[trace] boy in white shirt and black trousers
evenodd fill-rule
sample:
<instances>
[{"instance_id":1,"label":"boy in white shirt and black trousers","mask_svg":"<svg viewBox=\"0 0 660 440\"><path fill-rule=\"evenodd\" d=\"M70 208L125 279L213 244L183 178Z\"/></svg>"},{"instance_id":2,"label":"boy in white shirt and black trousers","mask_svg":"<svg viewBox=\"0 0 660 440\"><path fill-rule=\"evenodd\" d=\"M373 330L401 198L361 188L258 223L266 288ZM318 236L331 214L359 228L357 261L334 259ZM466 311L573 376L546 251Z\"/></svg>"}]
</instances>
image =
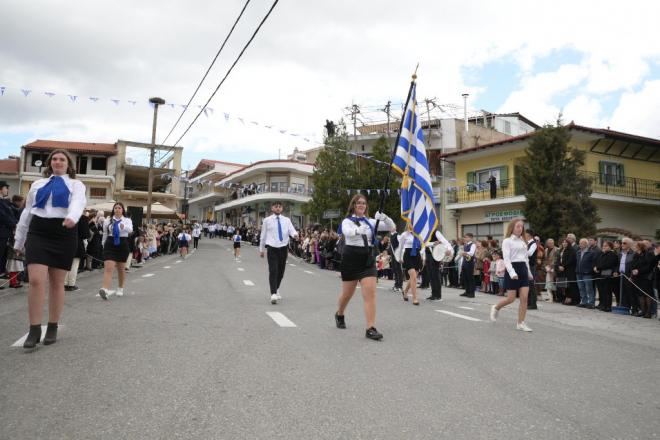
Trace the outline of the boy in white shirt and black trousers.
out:
<instances>
[{"instance_id":1,"label":"boy in white shirt and black trousers","mask_svg":"<svg viewBox=\"0 0 660 440\"><path fill-rule=\"evenodd\" d=\"M284 274L288 252L289 236L298 240L298 234L293 225L288 217L281 215L283 208L281 201L273 201L271 207L272 215L264 219L262 224L259 248L262 259L266 252L269 270L270 299L272 304L276 304L281 297L278 291Z\"/></svg>"}]
</instances>

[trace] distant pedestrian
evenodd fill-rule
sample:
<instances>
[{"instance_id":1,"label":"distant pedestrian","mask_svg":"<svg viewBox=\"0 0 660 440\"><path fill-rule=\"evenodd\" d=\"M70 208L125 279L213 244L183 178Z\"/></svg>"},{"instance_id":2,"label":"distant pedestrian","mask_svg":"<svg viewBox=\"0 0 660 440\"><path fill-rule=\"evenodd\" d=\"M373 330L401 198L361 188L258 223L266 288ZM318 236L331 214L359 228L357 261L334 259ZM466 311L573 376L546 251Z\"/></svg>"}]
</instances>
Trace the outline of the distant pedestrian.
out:
<instances>
[{"instance_id":1,"label":"distant pedestrian","mask_svg":"<svg viewBox=\"0 0 660 440\"><path fill-rule=\"evenodd\" d=\"M47 279L49 287L49 316L47 329L43 342L45 346L56 342L58 324L64 305L64 279L67 271L71 269L77 246L76 227L86 205L86 189L84 184L75 178L74 162L68 152L56 148L46 159L44 174L45 178L37 180L32 184L28 193L25 206L16 229L14 249L18 254L25 252L25 260L29 275L28 308L30 324L30 330L23 346L27 349L33 349L41 339L41 323Z\"/></svg>"},{"instance_id":2,"label":"distant pedestrian","mask_svg":"<svg viewBox=\"0 0 660 440\"><path fill-rule=\"evenodd\" d=\"M190 234L188 232L187 228L185 228L178 234L177 238L179 245L179 251L181 258L185 259L188 255L188 251L189 245L192 239Z\"/></svg>"},{"instance_id":3,"label":"distant pedestrian","mask_svg":"<svg viewBox=\"0 0 660 440\"><path fill-rule=\"evenodd\" d=\"M282 203L278 201L274 201L271 206L271 210L272 214L264 219L262 225L259 249L261 259L267 254L269 274L270 300L272 304L276 304L281 298L279 292L279 288L284 275L288 253L289 238L298 239L298 234L289 218L281 214L283 209Z\"/></svg>"},{"instance_id":4,"label":"distant pedestrian","mask_svg":"<svg viewBox=\"0 0 660 440\"><path fill-rule=\"evenodd\" d=\"M131 219L125 216L125 209L122 203L118 202L113 205L113 215L105 220L103 227L103 243L104 271L103 284L99 292L102 299L107 300L108 296L113 292L109 289L111 285L113 272L116 268L118 276L118 287L114 294L119 297L123 296L123 289L125 282L126 273L125 269L128 256L130 252L128 242L128 238L133 230L133 225Z\"/></svg>"},{"instance_id":5,"label":"distant pedestrian","mask_svg":"<svg viewBox=\"0 0 660 440\"><path fill-rule=\"evenodd\" d=\"M232 238L233 243L234 255L236 261L240 258L240 254L242 237L238 231L237 231Z\"/></svg>"}]
</instances>

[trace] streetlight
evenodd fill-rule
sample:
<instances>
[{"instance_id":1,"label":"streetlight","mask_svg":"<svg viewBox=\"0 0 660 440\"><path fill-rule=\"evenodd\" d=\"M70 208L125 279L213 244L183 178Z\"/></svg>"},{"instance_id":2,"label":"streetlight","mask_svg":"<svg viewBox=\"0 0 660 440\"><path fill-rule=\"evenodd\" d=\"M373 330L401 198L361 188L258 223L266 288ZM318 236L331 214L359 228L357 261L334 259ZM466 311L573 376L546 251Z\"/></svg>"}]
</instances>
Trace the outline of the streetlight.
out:
<instances>
[{"instance_id":1,"label":"streetlight","mask_svg":"<svg viewBox=\"0 0 660 440\"><path fill-rule=\"evenodd\" d=\"M148 186L147 209L146 218L147 224L151 224L151 209L152 201L153 179L153 173L155 150L156 134L157 118L158 106L166 103L164 99L157 97L152 97L148 101L154 105L154 111L151 143L150 152L150 161L148 177Z\"/></svg>"}]
</instances>

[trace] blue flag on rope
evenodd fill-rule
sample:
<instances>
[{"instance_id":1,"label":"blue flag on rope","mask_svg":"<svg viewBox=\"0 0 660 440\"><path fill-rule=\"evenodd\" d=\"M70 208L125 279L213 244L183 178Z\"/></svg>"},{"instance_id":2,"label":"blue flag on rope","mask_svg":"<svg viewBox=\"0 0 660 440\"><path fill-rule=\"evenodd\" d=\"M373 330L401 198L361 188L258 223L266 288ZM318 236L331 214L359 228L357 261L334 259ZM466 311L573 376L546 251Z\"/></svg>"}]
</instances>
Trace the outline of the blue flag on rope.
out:
<instances>
[{"instance_id":1,"label":"blue flag on rope","mask_svg":"<svg viewBox=\"0 0 660 440\"><path fill-rule=\"evenodd\" d=\"M416 255L417 249L425 247L431 239L438 225L438 217L435 210L435 203L424 142L423 132L417 111L416 96L416 83L412 87L410 103L407 109L404 121L392 166L402 176L401 195L401 218L405 220L408 228L413 234L415 238L411 254Z\"/></svg>"}]
</instances>

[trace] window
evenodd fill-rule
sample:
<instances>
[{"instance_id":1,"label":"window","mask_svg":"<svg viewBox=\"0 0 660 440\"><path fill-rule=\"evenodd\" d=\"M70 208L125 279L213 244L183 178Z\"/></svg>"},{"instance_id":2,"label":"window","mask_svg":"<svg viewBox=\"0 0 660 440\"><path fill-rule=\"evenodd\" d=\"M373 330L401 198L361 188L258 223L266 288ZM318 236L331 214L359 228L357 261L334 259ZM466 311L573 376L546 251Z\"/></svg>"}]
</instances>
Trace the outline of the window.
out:
<instances>
[{"instance_id":1,"label":"window","mask_svg":"<svg viewBox=\"0 0 660 440\"><path fill-rule=\"evenodd\" d=\"M106 188L90 188L90 198L96 198L105 199L106 197Z\"/></svg>"},{"instance_id":2,"label":"window","mask_svg":"<svg viewBox=\"0 0 660 440\"><path fill-rule=\"evenodd\" d=\"M495 177L498 187L503 188L508 188L509 179L508 166L502 166L500 167L491 168L483 170L473 171L467 173L467 185L468 191L485 190L489 189L489 185L488 180L491 175Z\"/></svg>"},{"instance_id":3,"label":"window","mask_svg":"<svg viewBox=\"0 0 660 440\"><path fill-rule=\"evenodd\" d=\"M35 167L39 166L34 162L41 161L42 163L42 167L46 167L46 161L48 157L48 153L32 153L31 164L31 166Z\"/></svg>"},{"instance_id":4,"label":"window","mask_svg":"<svg viewBox=\"0 0 660 440\"><path fill-rule=\"evenodd\" d=\"M92 157L91 160L91 169L94 170L101 170L105 171L107 166L107 158L105 157Z\"/></svg>"},{"instance_id":5,"label":"window","mask_svg":"<svg viewBox=\"0 0 660 440\"><path fill-rule=\"evenodd\" d=\"M624 186L625 184L624 171L623 164L613 162L599 161L599 183L610 186Z\"/></svg>"},{"instance_id":6,"label":"window","mask_svg":"<svg viewBox=\"0 0 660 440\"><path fill-rule=\"evenodd\" d=\"M511 122L505 120L504 123L504 133L507 134L511 134Z\"/></svg>"},{"instance_id":7,"label":"window","mask_svg":"<svg viewBox=\"0 0 660 440\"><path fill-rule=\"evenodd\" d=\"M503 233L504 223L500 222L494 223L488 223L465 225L462 226L463 236L467 233L471 233L474 235L474 239L479 241L486 240L487 236L490 235L501 244L503 237Z\"/></svg>"}]
</instances>

